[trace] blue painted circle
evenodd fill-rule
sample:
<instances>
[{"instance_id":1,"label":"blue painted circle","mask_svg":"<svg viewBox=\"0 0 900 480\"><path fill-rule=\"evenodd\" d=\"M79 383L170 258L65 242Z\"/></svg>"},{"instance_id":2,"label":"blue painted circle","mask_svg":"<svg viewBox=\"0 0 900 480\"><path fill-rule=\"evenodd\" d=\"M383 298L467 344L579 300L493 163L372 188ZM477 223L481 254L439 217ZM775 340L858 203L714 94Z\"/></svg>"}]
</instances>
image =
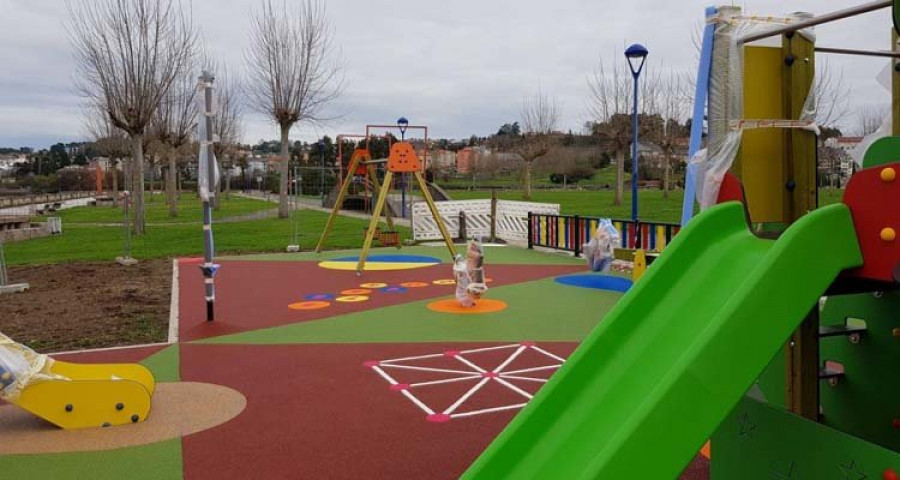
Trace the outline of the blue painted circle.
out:
<instances>
[{"instance_id":1,"label":"blue painted circle","mask_svg":"<svg viewBox=\"0 0 900 480\"><path fill-rule=\"evenodd\" d=\"M332 294L309 294L305 296L305 300L314 301L322 301L333 300L336 296Z\"/></svg>"},{"instance_id":2,"label":"blue painted circle","mask_svg":"<svg viewBox=\"0 0 900 480\"><path fill-rule=\"evenodd\" d=\"M382 292L385 293L403 293L407 291L407 288L403 287L395 286L388 286L390 287L385 287L379 290Z\"/></svg>"},{"instance_id":3,"label":"blue painted circle","mask_svg":"<svg viewBox=\"0 0 900 480\"><path fill-rule=\"evenodd\" d=\"M401 263L441 263L440 259L434 257L413 255L405 255L400 254L396 255L371 255L367 257L367 262ZM359 258L357 255L352 257L344 257L331 260L329 261L340 262L358 262Z\"/></svg>"},{"instance_id":4,"label":"blue painted circle","mask_svg":"<svg viewBox=\"0 0 900 480\"><path fill-rule=\"evenodd\" d=\"M555 278L555 281L562 284L579 287L597 289L620 292L627 292L633 283L630 279L615 276L582 274L584 275L574 275L559 277Z\"/></svg>"}]
</instances>

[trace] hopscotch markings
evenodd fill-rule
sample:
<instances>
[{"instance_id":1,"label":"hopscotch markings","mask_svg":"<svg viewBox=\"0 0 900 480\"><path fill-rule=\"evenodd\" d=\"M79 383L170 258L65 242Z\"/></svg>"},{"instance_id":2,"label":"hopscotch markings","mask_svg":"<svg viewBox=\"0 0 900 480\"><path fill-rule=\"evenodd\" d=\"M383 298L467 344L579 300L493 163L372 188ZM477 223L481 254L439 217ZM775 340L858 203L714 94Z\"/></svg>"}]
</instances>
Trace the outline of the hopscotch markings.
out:
<instances>
[{"instance_id":1,"label":"hopscotch markings","mask_svg":"<svg viewBox=\"0 0 900 480\"><path fill-rule=\"evenodd\" d=\"M530 400L534 395L513 384L510 380L540 383L547 383L547 379L521 375L536 372L551 372L557 370L566 359L536 346L532 341L513 344L459 351L450 350L440 353L414 356L378 361L365 361L364 366L372 369L389 383L392 391L398 391L426 414L429 421L440 423L453 419L493 413L523 408L528 403L521 403L462 412L456 412L479 391L493 380L498 385ZM479 380L475 385L469 388L447 408L442 410L431 407L413 393L413 389L422 390L434 386L464 382L473 380ZM492 370L485 369L466 355L500 350L511 350L508 357ZM550 365L504 371L529 349L553 361ZM400 375L404 371L411 371L454 375L453 377L412 383L403 383L389 374L388 369L395 369L394 375ZM402 363L442 358L454 359L471 370L461 370Z\"/></svg>"}]
</instances>

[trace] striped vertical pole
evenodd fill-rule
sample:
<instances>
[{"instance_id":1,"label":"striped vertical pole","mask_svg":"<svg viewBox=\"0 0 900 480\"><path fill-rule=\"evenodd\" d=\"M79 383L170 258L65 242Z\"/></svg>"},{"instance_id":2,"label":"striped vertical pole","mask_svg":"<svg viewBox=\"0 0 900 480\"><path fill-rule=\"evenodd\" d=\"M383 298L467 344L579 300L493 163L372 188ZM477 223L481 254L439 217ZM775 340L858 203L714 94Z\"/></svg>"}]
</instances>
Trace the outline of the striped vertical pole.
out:
<instances>
[{"instance_id":1,"label":"striped vertical pole","mask_svg":"<svg viewBox=\"0 0 900 480\"><path fill-rule=\"evenodd\" d=\"M214 248L212 226L211 201L214 194L216 182L216 163L213 146L213 124L212 91L214 78L210 72L204 71L199 80L203 95L204 107L202 111L201 121L205 127L202 131L201 146L201 161L205 159L207 179L206 192L200 187L203 206L204 263L200 267L204 277L206 310L206 320L210 322L214 320L215 316L214 306L215 300L215 292L214 277L220 265L213 264Z\"/></svg>"}]
</instances>

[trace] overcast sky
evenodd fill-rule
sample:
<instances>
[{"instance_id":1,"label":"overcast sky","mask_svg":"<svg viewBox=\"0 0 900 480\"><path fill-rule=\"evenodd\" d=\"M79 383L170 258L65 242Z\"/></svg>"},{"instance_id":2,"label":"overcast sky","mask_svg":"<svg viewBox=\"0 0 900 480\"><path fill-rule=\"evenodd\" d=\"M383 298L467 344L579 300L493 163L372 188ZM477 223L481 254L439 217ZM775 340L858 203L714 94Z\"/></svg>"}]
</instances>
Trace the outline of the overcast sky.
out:
<instances>
[{"instance_id":1,"label":"overcast sky","mask_svg":"<svg viewBox=\"0 0 900 480\"><path fill-rule=\"evenodd\" d=\"M429 124L432 137L464 138L495 132L501 124L515 120L522 98L539 87L560 99L564 127L576 130L588 119L584 104L587 93L585 77L601 56L623 62L623 47L636 41L645 44L651 52L647 63L685 70L696 70L691 32L699 27L707 0L456 0L430 1L327 0L327 9L345 65L346 89L335 110L344 116L318 130L303 125L292 130L292 139L313 140L320 134L354 133L364 129L365 123L392 123L403 114L414 124ZM55 142L84 140L79 97L72 87L73 60L64 27L66 12L63 0L0 0L0 145L45 147ZM193 16L201 25L208 50L236 72L244 68L243 53L248 43L248 18L259 0L192 0ZM817 28L818 45L874 49L889 48L889 9ZM843 71L855 107L889 102L889 93L874 80L887 60L830 56L830 69ZM818 14L847 7L865 0L735 1L751 13L781 15L791 11L808 11ZM276 129L262 117L248 110L245 120L244 142L278 138ZM847 119L845 127L854 127L854 118Z\"/></svg>"}]
</instances>

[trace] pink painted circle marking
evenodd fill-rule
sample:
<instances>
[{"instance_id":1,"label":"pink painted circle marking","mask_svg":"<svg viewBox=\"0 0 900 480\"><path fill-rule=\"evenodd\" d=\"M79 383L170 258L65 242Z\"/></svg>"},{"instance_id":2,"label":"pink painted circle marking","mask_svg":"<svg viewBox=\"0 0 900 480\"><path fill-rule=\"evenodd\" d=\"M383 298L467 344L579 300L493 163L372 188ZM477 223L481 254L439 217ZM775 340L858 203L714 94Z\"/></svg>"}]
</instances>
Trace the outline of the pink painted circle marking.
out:
<instances>
[{"instance_id":1,"label":"pink painted circle marking","mask_svg":"<svg viewBox=\"0 0 900 480\"><path fill-rule=\"evenodd\" d=\"M445 414L441 413L437 413L435 414L431 414L426 417L426 421L433 423L445 423L450 421L451 419L450 415Z\"/></svg>"},{"instance_id":2,"label":"pink painted circle marking","mask_svg":"<svg viewBox=\"0 0 900 480\"><path fill-rule=\"evenodd\" d=\"M389 387L391 391L402 391L410 389L410 385L405 383L400 383L398 384L394 384Z\"/></svg>"},{"instance_id":3,"label":"pink painted circle marking","mask_svg":"<svg viewBox=\"0 0 900 480\"><path fill-rule=\"evenodd\" d=\"M456 350L448 350L442 354L446 357L455 357L460 355L462 351Z\"/></svg>"},{"instance_id":4,"label":"pink painted circle marking","mask_svg":"<svg viewBox=\"0 0 900 480\"><path fill-rule=\"evenodd\" d=\"M381 365L379 361L370 360L368 361L363 362L363 366L370 368Z\"/></svg>"}]
</instances>

